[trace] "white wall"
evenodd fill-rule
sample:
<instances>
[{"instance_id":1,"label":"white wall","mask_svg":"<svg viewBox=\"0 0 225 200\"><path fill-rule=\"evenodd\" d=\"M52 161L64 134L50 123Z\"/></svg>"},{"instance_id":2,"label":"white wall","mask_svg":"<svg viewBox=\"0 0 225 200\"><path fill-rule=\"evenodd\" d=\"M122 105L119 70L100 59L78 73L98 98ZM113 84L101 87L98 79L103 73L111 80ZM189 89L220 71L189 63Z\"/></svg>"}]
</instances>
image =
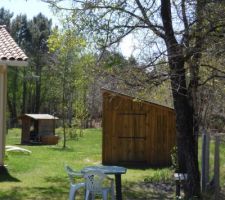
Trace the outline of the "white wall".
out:
<instances>
[{"instance_id":1,"label":"white wall","mask_svg":"<svg viewBox=\"0 0 225 200\"><path fill-rule=\"evenodd\" d=\"M5 143L6 127L6 107L7 89L7 66L3 65L0 65L0 166L3 166L4 164L5 147Z\"/></svg>"}]
</instances>

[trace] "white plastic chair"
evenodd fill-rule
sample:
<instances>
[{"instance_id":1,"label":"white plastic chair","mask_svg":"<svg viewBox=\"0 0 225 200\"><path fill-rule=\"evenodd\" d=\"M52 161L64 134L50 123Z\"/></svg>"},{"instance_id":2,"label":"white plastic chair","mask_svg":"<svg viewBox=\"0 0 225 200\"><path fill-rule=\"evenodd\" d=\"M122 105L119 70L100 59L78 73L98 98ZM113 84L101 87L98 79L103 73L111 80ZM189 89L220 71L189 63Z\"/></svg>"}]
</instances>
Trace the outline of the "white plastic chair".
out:
<instances>
[{"instance_id":1,"label":"white plastic chair","mask_svg":"<svg viewBox=\"0 0 225 200\"><path fill-rule=\"evenodd\" d=\"M69 196L69 200L74 200L76 196L76 191L81 188L84 187L85 187L85 183L84 182L76 183L75 180L77 178L82 178L83 176L84 175L80 172L74 171L71 167L67 166L65 166L65 170L66 170L70 180L70 187Z\"/></svg>"},{"instance_id":2,"label":"white plastic chair","mask_svg":"<svg viewBox=\"0 0 225 200\"><path fill-rule=\"evenodd\" d=\"M86 189L85 200L88 200L90 194L91 194L92 200L94 200L94 198L96 194L100 194L103 196L103 200L107 200L108 194L110 191L111 195L111 199L114 200L114 179L111 178L106 175L100 171L99 170L97 171L90 171L84 174ZM110 182L110 186L106 187L105 185L106 181L104 180L109 180Z\"/></svg>"}]
</instances>

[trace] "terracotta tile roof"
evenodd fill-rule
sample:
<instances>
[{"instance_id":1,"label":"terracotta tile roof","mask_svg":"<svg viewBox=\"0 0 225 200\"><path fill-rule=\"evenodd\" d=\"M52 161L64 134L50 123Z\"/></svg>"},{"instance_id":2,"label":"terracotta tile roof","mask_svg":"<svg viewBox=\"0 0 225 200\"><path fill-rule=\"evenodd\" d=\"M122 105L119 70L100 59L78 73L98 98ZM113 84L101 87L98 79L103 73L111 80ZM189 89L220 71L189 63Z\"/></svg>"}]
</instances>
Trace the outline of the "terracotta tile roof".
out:
<instances>
[{"instance_id":1,"label":"terracotta tile roof","mask_svg":"<svg viewBox=\"0 0 225 200\"><path fill-rule=\"evenodd\" d=\"M0 60L3 61L27 61L28 58L18 45L16 43L9 33L7 31L4 26L1 25L0 28Z\"/></svg>"}]
</instances>

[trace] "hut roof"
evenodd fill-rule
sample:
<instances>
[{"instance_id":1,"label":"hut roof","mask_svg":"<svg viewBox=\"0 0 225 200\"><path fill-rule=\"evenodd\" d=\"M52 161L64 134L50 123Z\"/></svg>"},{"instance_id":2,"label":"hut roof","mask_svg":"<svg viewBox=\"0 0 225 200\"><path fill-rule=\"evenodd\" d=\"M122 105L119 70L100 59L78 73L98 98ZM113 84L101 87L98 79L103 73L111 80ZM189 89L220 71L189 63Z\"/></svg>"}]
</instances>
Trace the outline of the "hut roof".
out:
<instances>
[{"instance_id":1,"label":"hut roof","mask_svg":"<svg viewBox=\"0 0 225 200\"><path fill-rule=\"evenodd\" d=\"M50 119L59 119L59 118L49 114L24 114L21 118L25 116L36 120L43 119L49 120Z\"/></svg>"},{"instance_id":2,"label":"hut roof","mask_svg":"<svg viewBox=\"0 0 225 200\"><path fill-rule=\"evenodd\" d=\"M17 66L26 66L28 57L26 55L22 50L16 43L14 40L7 31L4 25L0 25L0 64L6 65Z\"/></svg>"},{"instance_id":3,"label":"hut roof","mask_svg":"<svg viewBox=\"0 0 225 200\"><path fill-rule=\"evenodd\" d=\"M103 88L101 88L102 93L103 92L106 92L116 96L126 97L127 98L132 99L136 101L140 101L140 102L149 104L162 107L166 109L173 110L174 112L174 108L160 104L153 102L142 99L132 96L130 96L126 94L119 92Z\"/></svg>"}]
</instances>

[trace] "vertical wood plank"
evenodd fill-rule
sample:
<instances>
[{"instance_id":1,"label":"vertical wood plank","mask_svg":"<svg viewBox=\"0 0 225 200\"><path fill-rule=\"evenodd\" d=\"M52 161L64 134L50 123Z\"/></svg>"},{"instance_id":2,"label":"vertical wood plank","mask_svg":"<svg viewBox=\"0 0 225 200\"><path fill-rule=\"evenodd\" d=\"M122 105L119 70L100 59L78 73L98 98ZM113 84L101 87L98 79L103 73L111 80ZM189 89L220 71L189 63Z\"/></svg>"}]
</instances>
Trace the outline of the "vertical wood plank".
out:
<instances>
[{"instance_id":1,"label":"vertical wood plank","mask_svg":"<svg viewBox=\"0 0 225 200\"><path fill-rule=\"evenodd\" d=\"M170 164L170 151L175 144L175 115L173 110L165 107L147 102L133 101L134 98L107 91L105 94L107 94L108 101L103 106L103 153L103 160L110 160L111 164L116 164L120 161L118 160L144 162L151 166L160 166ZM108 113L104 111L108 109Z\"/></svg>"},{"instance_id":2,"label":"vertical wood plank","mask_svg":"<svg viewBox=\"0 0 225 200\"><path fill-rule=\"evenodd\" d=\"M218 200L219 199L220 187L220 159L219 150L220 142L220 138L221 137L217 136L215 138L215 148L214 163L214 171L215 187L215 200Z\"/></svg>"}]
</instances>

